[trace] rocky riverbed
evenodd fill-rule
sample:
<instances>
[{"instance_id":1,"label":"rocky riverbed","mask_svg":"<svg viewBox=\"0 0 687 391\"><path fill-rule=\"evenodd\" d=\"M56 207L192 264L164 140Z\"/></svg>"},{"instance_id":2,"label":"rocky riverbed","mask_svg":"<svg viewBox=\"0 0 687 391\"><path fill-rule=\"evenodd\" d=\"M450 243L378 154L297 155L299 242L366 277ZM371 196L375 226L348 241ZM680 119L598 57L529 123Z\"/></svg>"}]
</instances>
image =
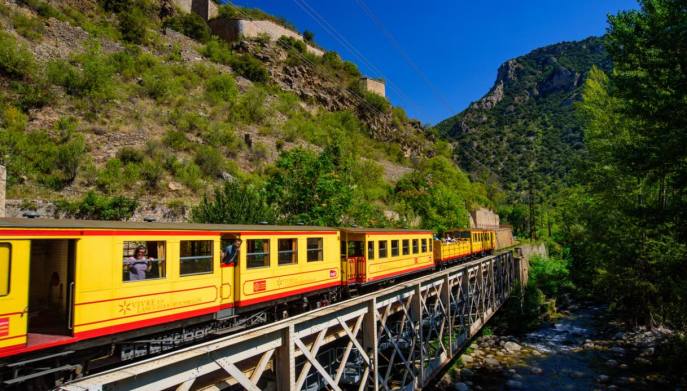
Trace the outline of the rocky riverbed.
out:
<instances>
[{"instance_id":1,"label":"rocky riverbed","mask_svg":"<svg viewBox=\"0 0 687 391\"><path fill-rule=\"evenodd\" d=\"M618 389L641 390L676 390L680 388L670 383L656 366L656 351L673 333L669 330L661 328L651 330L639 329L629 332L622 332L605 318L605 308L589 306L582 309L573 308L571 312L533 332L520 337L491 335L477 338L465 352L456 366L447 372L436 387L445 390L493 390L516 389L539 390L611 390Z\"/></svg>"}]
</instances>

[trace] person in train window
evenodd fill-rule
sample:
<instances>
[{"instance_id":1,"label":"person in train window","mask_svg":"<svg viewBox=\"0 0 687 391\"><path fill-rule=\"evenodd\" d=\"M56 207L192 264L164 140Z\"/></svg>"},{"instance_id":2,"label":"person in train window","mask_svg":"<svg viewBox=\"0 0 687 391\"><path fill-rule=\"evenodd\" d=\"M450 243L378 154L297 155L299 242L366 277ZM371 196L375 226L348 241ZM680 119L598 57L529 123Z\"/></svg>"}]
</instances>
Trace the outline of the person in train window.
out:
<instances>
[{"instance_id":1,"label":"person in train window","mask_svg":"<svg viewBox=\"0 0 687 391\"><path fill-rule=\"evenodd\" d=\"M236 237L233 242L233 243L225 247L222 253L222 262L227 265L235 265L238 260L238 256L242 240Z\"/></svg>"},{"instance_id":2,"label":"person in train window","mask_svg":"<svg viewBox=\"0 0 687 391\"><path fill-rule=\"evenodd\" d=\"M129 274L129 281L144 280L146 279L146 272L150 272L152 265L151 258L146 256L147 250L145 246L141 245L136 248L133 256L128 258L123 261L128 268Z\"/></svg>"}]
</instances>

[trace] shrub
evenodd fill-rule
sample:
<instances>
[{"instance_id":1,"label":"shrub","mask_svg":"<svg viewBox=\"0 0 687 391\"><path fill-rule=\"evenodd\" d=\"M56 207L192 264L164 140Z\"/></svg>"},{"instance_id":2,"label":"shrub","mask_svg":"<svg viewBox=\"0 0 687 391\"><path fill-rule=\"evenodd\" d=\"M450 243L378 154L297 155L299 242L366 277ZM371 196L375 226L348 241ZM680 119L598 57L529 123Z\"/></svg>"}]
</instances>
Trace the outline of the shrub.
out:
<instances>
[{"instance_id":1,"label":"shrub","mask_svg":"<svg viewBox=\"0 0 687 391\"><path fill-rule=\"evenodd\" d=\"M389 102L386 98L379 95L375 93L364 91L362 95L366 104L361 104L360 108L366 112L371 114L375 114L378 112L384 113L390 110L391 106Z\"/></svg>"},{"instance_id":2,"label":"shrub","mask_svg":"<svg viewBox=\"0 0 687 391\"><path fill-rule=\"evenodd\" d=\"M206 176L215 178L220 177L225 168L224 158L218 148L215 148L207 146L202 146L197 151L194 160L195 162Z\"/></svg>"},{"instance_id":3,"label":"shrub","mask_svg":"<svg viewBox=\"0 0 687 391\"><path fill-rule=\"evenodd\" d=\"M149 22L149 18L140 7L134 7L129 10L118 14L119 25L119 29L123 39L126 41L137 44L141 44L146 41Z\"/></svg>"},{"instance_id":4,"label":"shrub","mask_svg":"<svg viewBox=\"0 0 687 391\"><path fill-rule=\"evenodd\" d=\"M88 192L83 199L73 202L66 201L56 202L58 209L64 212L69 216L81 219L108 220L127 220L132 217L138 205L137 200L121 196L110 197L99 195L94 192Z\"/></svg>"},{"instance_id":5,"label":"shrub","mask_svg":"<svg viewBox=\"0 0 687 391\"><path fill-rule=\"evenodd\" d=\"M195 13L189 13L179 14L165 20L163 24L164 27L172 29L198 41L205 43L211 38L211 32L209 27L205 20Z\"/></svg>"},{"instance_id":6,"label":"shrub","mask_svg":"<svg viewBox=\"0 0 687 391\"><path fill-rule=\"evenodd\" d=\"M228 65L231 63L233 56L231 51L229 47L225 42L220 40L216 38L211 38L206 44L201 51L202 55L214 62L226 65Z\"/></svg>"},{"instance_id":7,"label":"shrub","mask_svg":"<svg viewBox=\"0 0 687 391\"><path fill-rule=\"evenodd\" d=\"M238 91L234 79L231 75L221 74L209 78L206 83L206 94L209 99L215 103L228 102L233 102L238 95Z\"/></svg>"},{"instance_id":8,"label":"shrub","mask_svg":"<svg viewBox=\"0 0 687 391\"><path fill-rule=\"evenodd\" d=\"M54 96L47 82L41 79L35 82L20 81L16 81L11 84L12 89L18 94L16 102L21 109L25 111L34 108L40 108L50 103L54 100Z\"/></svg>"},{"instance_id":9,"label":"shrub","mask_svg":"<svg viewBox=\"0 0 687 391\"><path fill-rule=\"evenodd\" d=\"M185 150L190 148L190 142L186 137L185 132L181 131L173 130L168 130L164 137L163 141L166 145L175 150Z\"/></svg>"},{"instance_id":10,"label":"shrub","mask_svg":"<svg viewBox=\"0 0 687 391\"><path fill-rule=\"evenodd\" d=\"M251 81L263 83L268 81L269 75L268 71L261 62L252 56L247 54L233 57L230 62L230 65L235 72Z\"/></svg>"},{"instance_id":11,"label":"shrub","mask_svg":"<svg viewBox=\"0 0 687 391\"><path fill-rule=\"evenodd\" d=\"M180 92L181 90L181 84L179 79L174 76L168 67L158 66L145 72L142 76L141 86L144 93L148 96L158 101L162 101Z\"/></svg>"},{"instance_id":12,"label":"shrub","mask_svg":"<svg viewBox=\"0 0 687 391\"><path fill-rule=\"evenodd\" d=\"M67 62L61 60L53 61L48 64L48 77L51 82L57 85L64 87L68 94L80 97L89 98L94 104L107 102L115 97L115 85L113 79L115 69L109 58L102 53L97 43L89 46L85 53L78 56L75 60L81 65L81 69Z\"/></svg>"},{"instance_id":13,"label":"shrub","mask_svg":"<svg viewBox=\"0 0 687 391\"><path fill-rule=\"evenodd\" d=\"M258 87L253 87L245 94L241 98L235 114L242 120L247 123L252 123L259 124L263 122L267 116L268 111L265 105L265 102L267 95L266 91L262 88Z\"/></svg>"},{"instance_id":14,"label":"shrub","mask_svg":"<svg viewBox=\"0 0 687 391\"><path fill-rule=\"evenodd\" d=\"M308 30L305 30L303 33L303 39L307 42L313 42L314 40L314 33Z\"/></svg>"},{"instance_id":15,"label":"shrub","mask_svg":"<svg viewBox=\"0 0 687 391\"><path fill-rule=\"evenodd\" d=\"M201 179L203 174L201 170L195 163L191 162L187 162L185 163L178 163L175 167L175 174L178 179L182 183L191 190L196 191L200 189L202 185Z\"/></svg>"},{"instance_id":16,"label":"shrub","mask_svg":"<svg viewBox=\"0 0 687 391\"><path fill-rule=\"evenodd\" d=\"M227 149L232 157L241 147L241 140L237 138L232 128L227 124L223 124L215 124L206 132L203 135L204 140L210 145L218 148L223 147Z\"/></svg>"},{"instance_id":17,"label":"shrub","mask_svg":"<svg viewBox=\"0 0 687 391\"><path fill-rule=\"evenodd\" d=\"M275 222L276 218L276 214L273 208L268 204L264 191L249 184L236 181L224 182L223 188L216 188L212 195L205 195L199 205L192 209L192 220L199 223L246 224L256 224L264 221L271 222Z\"/></svg>"},{"instance_id":18,"label":"shrub","mask_svg":"<svg viewBox=\"0 0 687 391\"><path fill-rule=\"evenodd\" d=\"M277 40L277 44L284 48L288 50L294 50L299 53L305 53L307 49L306 43L298 39L292 37L286 36L282 36Z\"/></svg>"},{"instance_id":19,"label":"shrub","mask_svg":"<svg viewBox=\"0 0 687 391\"><path fill-rule=\"evenodd\" d=\"M47 18L53 17L57 19L63 20L67 17L59 10L44 1L38 0L21 0L17 2L22 4L32 9L41 16Z\"/></svg>"},{"instance_id":20,"label":"shrub","mask_svg":"<svg viewBox=\"0 0 687 391\"><path fill-rule=\"evenodd\" d=\"M122 163L127 164L131 163L138 164L144 161L145 156L142 150L136 149L132 147L122 147L117 153L117 157Z\"/></svg>"},{"instance_id":21,"label":"shrub","mask_svg":"<svg viewBox=\"0 0 687 391\"><path fill-rule=\"evenodd\" d=\"M156 190L159 186L160 181L163 177L164 171L161 165L155 161L151 160L146 160L141 166L140 170L140 174L142 178L150 189Z\"/></svg>"},{"instance_id":22,"label":"shrub","mask_svg":"<svg viewBox=\"0 0 687 391\"><path fill-rule=\"evenodd\" d=\"M23 78L29 78L34 74L36 65L32 53L23 45L18 43L14 37L4 32L0 31L0 73L12 78L18 79Z\"/></svg>"},{"instance_id":23,"label":"shrub","mask_svg":"<svg viewBox=\"0 0 687 391\"><path fill-rule=\"evenodd\" d=\"M343 66L344 71L345 71L352 76L357 79L361 76L361 73L358 68L357 65L349 61L344 61Z\"/></svg>"},{"instance_id":24,"label":"shrub","mask_svg":"<svg viewBox=\"0 0 687 391\"><path fill-rule=\"evenodd\" d=\"M566 260L551 258L546 258L535 256L530 260L529 275L530 280L548 297L556 297L565 290L570 290L573 286L570 278L569 265Z\"/></svg>"},{"instance_id":25,"label":"shrub","mask_svg":"<svg viewBox=\"0 0 687 391\"><path fill-rule=\"evenodd\" d=\"M15 13L12 17L12 22L13 26L18 33L23 36L31 40L35 40L39 38L43 35L44 31L44 25L41 19L39 18L27 16L21 13Z\"/></svg>"},{"instance_id":26,"label":"shrub","mask_svg":"<svg viewBox=\"0 0 687 391\"><path fill-rule=\"evenodd\" d=\"M2 115L0 125L9 131L13 131L17 132L24 131L28 122L28 117L22 112L15 107L10 106L4 109Z\"/></svg>"},{"instance_id":27,"label":"shrub","mask_svg":"<svg viewBox=\"0 0 687 391\"><path fill-rule=\"evenodd\" d=\"M86 149L85 140L81 134L75 134L71 131L62 136L62 140L57 149L57 154L55 163L57 171L51 176L49 186L56 190L59 190L71 184L76 177Z\"/></svg>"},{"instance_id":28,"label":"shrub","mask_svg":"<svg viewBox=\"0 0 687 391\"><path fill-rule=\"evenodd\" d=\"M102 191L106 193L120 192L124 184L124 179L122 175L123 163L118 159L109 159L103 169L98 172L96 179L96 186ZM127 178L128 180L132 180L132 178Z\"/></svg>"}]
</instances>

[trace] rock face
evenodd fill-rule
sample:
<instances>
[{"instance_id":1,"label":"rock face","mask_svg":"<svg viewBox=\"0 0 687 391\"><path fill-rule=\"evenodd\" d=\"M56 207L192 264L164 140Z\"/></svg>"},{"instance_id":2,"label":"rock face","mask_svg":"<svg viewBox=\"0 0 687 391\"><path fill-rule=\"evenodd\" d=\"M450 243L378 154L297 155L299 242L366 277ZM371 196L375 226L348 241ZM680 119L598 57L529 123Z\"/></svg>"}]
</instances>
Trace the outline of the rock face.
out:
<instances>
[{"instance_id":1,"label":"rock face","mask_svg":"<svg viewBox=\"0 0 687 391\"><path fill-rule=\"evenodd\" d=\"M434 138L418 120L396 121L390 110L382 111L372 108L367 104L362 103L361 99L357 94L352 92L337 79L320 74L311 63L304 62L293 64L287 61L287 52L277 45L256 41L241 41L234 46L237 51L250 53L260 60L267 66L272 80L283 90L293 92L306 101L315 103L328 111L340 111L349 110L355 113L367 127L372 138L378 141L385 142L391 141L400 143L404 156L432 156L430 141Z\"/></svg>"},{"instance_id":2,"label":"rock face","mask_svg":"<svg viewBox=\"0 0 687 391\"><path fill-rule=\"evenodd\" d=\"M505 184L513 184L516 191L522 191L520 180L534 157L538 161L541 172L554 181L559 180L567 174L575 157L585 149L578 118L574 114L574 102L579 100L585 79L592 66L596 66L606 71L610 70L610 61L600 38L591 37L582 41L560 43L535 50L528 54L508 61L499 67L494 85L486 95L460 114L440 122L436 127L443 136L455 140L458 159L462 167L474 173L484 169L483 164L500 177Z\"/></svg>"}]
</instances>

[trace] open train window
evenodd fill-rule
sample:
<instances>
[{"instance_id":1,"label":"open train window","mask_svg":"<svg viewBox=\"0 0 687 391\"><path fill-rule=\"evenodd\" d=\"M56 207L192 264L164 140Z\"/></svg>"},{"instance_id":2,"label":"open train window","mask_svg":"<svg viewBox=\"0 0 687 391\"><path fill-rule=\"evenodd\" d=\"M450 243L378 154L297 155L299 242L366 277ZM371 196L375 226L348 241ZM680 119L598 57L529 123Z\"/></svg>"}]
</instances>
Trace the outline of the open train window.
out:
<instances>
[{"instance_id":1,"label":"open train window","mask_svg":"<svg viewBox=\"0 0 687 391\"><path fill-rule=\"evenodd\" d=\"M368 241L367 244L368 248L367 249L367 259L371 259L369 260L375 259L375 242L373 241Z\"/></svg>"},{"instance_id":2,"label":"open train window","mask_svg":"<svg viewBox=\"0 0 687 391\"><path fill-rule=\"evenodd\" d=\"M247 268L253 268L270 267L270 239L248 239L247 242Z\"/></svg>"},{"instance_id":3,"label":"open train window","mask_svg":"<svg viewBox=\"0 0 687 391\"><path fill-rule=\"evenodd\" d=\"M180 275L184 276L202 274L208 274L213 272L213 240L182 240L180 243Z\"/></svg>"},{"instance_id":4,"label":"open train window","mask_svg":"<svg viewBox=\"0 0 687 391\"><path fill-rule=\"evenodd\" d=\"M307 262L323 261L323 238L307 238Z\"/></svg>"},{"instance_id":5,"label":"open train window","mask_svg":"<svg viewBox=\"0 0 687 391\"><path fill-rule=\"evenodd\" d=\"M394 257L399 255L399 240L391 240L391 256Z\"/></svg>"},{"instance_id":6,"label":"open train window","mask_svg":"<svg viewBox=\"0 0 687 391\"><path fill-rule=\"evenodd\" d=\"M421 252L423 253L427 252L427 239L422 239L421 242Z\"/></svg>"},{"instance_id":7,"label":"open train window","mask_svg":"<svg viewBox=\"0 0 687 391\"><path fill-rule=\"evenodd\" d=\"M287 239L278 239L278 265L289 265L297 263L297 247L298 243L297 239L293 238Z\"/></svg>"},{"instance_id":8,"label":"open train window","mask_svg":"<svg viewBox=\"0 0 687 391\"><path fill-rule=\"evenodd\" d=\"M166 241L127 241L123 243L123 281L136 281L154 279L161 279L166 277Z\"/></svg>"},{"instance_id":9,"label":"open train window","mask_svg":"<svg viewBox=\"0 0 687 391\"><path fill-rule=\"evenodd\" d=\"M385 240L381 241L380 240L378 246L379 248L379 257L380 259L385 258L387 258L388 254L387 253L387 243L389 243Z\"/></svg>"},{"instance_id":10,"label":"open train window","mask_svg":"<svg viewBox=\"0 0 687 391\"><path fill-rule=\"evenodd\" d=\"M348 244L348 256L351 257L360 257L364 256L363 251L363 241L349 241Z\"/></svg>"},{"instance_id":11,"label":"open train window","mask_svg":"<svg viewBox=\"0 0 687 391\"><path fill-rule=\"evenodd\" d=\"M10 282L11 260L11 245L8 243L0 243L0 296L5 296L9 294L10 290Z\"/></svg>"},{"instance_id":12,"label":"open train window","mask_svg":"<svg viewBox=\"0 0 687 391\"><path fill-rule=\"evenodd\" d=\"M406 239L402 241L402 254L404 255L408 255L410 252L410 244L408 239Z\"/></svg>"},{"instance_id":13,"label":"open train window","mask_svg":"<svg viewBox=\"0 0 687 391\"><path fill-rule=\"evenodd\" d=\"M413 239L412 242L412 250L413 254L418 254L419 252L419 240L417 239Z\"/></svg>"}]
</instances>

